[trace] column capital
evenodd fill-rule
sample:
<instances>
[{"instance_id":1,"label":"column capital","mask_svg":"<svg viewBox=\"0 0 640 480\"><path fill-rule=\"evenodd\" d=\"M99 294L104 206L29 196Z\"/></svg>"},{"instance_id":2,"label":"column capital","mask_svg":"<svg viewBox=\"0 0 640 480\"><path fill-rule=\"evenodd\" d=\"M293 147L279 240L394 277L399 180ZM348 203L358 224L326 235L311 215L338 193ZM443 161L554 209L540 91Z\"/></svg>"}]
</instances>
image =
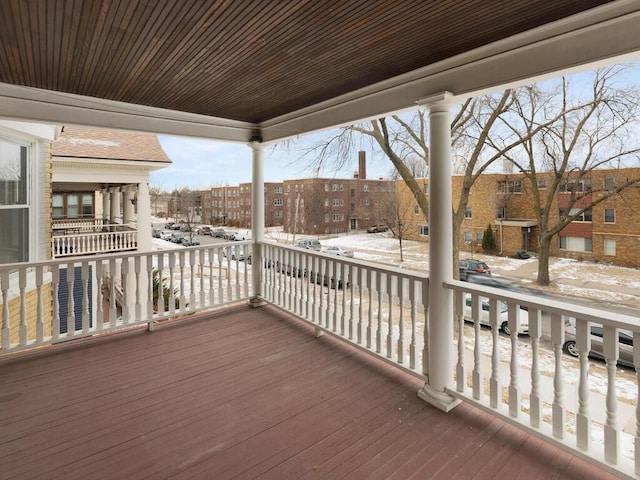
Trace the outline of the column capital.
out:
<instances>
[{"instance_id":1,"label":"column capital","mask_svg":"<svg viewBox=\"0 0 640 480\"><path fill-rule=\"evenodd\" d=\"M419 99L415 102L418 105L427 107L430 111L449 111L456 102L455 96L450 92L445 91L440 93Z\"/></svg>"}]
</instances>

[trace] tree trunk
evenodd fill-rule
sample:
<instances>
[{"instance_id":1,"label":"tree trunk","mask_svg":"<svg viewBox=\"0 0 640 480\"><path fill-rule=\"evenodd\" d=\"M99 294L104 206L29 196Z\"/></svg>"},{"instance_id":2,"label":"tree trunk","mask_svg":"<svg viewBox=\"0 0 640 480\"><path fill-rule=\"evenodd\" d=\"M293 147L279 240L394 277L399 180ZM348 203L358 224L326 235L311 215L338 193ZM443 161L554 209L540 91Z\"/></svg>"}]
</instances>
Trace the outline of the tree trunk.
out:
<instances>
[{"instance_id":1,"label":"tree trunk","mask_svg":"<svg viewBox=\"0 0 640 480\"><path fill-rule=\"evenodd\" d=\"M399 239L400 258L400 262L403 262L403 249L402 240L402 236L400 236Z\"/></svg>"},{"instance_id":2,"label":"tree trunk","mask_svg":"<svg viewBox=\"0 0 640 480\"><path fill-rule=\"evenodd\" d=\"M549 261L550 251L551 237L545 236L541 236L540 240L538 260L538 264L537 283L542 286L546 286L550 284L549 269Z\"/></svg>"}]
</instances>

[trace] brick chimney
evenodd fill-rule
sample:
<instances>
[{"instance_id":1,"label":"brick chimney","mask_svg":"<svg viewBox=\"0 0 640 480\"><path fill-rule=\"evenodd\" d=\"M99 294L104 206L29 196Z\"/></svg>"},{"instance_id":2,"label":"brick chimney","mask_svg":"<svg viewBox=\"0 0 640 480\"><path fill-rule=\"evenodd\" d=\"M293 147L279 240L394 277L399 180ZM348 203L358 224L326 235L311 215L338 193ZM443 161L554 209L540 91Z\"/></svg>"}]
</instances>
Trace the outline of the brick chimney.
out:
<instances>
[{"instance_id":1,"label":"brick chimney","mask_svg":"<svg viewBox=\"0 0 640 480\"><path fill-rule=\"evenodd\" d=\"M366 179L366 152L364 151L359 151L358 168L358 178L363 180Z\"/></svg>"}]
</instances>

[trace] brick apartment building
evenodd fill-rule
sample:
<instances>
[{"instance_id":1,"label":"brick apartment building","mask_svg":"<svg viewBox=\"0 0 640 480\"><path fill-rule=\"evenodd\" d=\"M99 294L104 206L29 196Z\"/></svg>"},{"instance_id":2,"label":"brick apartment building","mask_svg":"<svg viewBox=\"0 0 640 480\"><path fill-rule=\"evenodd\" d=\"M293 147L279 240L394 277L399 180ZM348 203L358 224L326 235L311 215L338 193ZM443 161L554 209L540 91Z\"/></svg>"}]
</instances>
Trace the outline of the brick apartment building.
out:
<instances>
[{"instance_id":1,"label":"brick apartment building","mask_svg":"<svg viewBox=\"0 0 640 480\"><path fill-rule=\"evenodd\" d=\"M380 207L396 182L388 180L371 180L366 178L366 161L365 152L359 152L358 169L353 178L348 179L326 178L316 178L289 180L283 181L284 193L284 231L290 233L317 235L346 232L365 228L382 220Z\"/></svg>"},{"instance_id":2,"label":"brick apartment building","mask_svg":"<svg viewBox=\"0 0 640 480\"><path fill-rule=\"evenodd\" d=\"M533 200L530 182L523 174L483 174L476 181L471 191L461 230L460 241L460 251L480 250L484 232L488 225L492 226L499 254L512 255L518 250L537 251L539 230L535 214L532 209ZM552 243L551 252L553 256L573 258L632 267L640 267L640 216L636 213L640 202L640 186L629 188L597 205L562 230ZM593 195L600 195L631 179L640 178L640 168L608 170L594 170L587 179L578 183L566 182L555 196L550 213L550 225L557 223L561 208L567 208L571 190L584 199L575 203L574 208L590 203ZM422 240L428 239L428 223L419 209L415 208L407 238ZM538 187L543 194L552 179L551 173L538 173ZM454 175L452 186L455 206L459 199L463 177ZM412 196L403 182L399 181L395 188L406 198ZM425 191L428 195L428 179L419 179Z\"/></svg>"},{"instance_id":3,"label":"brick apartment building","mask_svg":"<svg viewBox=\"0 0 640 480\"><path fill-rule=\"evenodd\" d=\"M243 183L236 186L223 186L215 187L201 192L202 202L203 222L215 225L225 225L243 228L251 228L251 183ZM265 226L281 226L283 222L283 184L279 182L265 182Z\"/></svg>"}]
</instances>

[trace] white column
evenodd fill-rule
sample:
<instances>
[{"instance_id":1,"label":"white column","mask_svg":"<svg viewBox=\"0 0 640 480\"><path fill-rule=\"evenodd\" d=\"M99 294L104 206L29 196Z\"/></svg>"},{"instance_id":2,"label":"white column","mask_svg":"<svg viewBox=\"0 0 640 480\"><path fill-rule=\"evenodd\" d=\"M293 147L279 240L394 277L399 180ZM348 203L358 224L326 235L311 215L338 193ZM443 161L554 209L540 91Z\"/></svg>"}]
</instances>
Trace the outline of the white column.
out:
<instances>
[{"instance_id":1,"label":"white column","mask_svg":"<svg viewBox=\"0 0 640 480\"><path fill-rule=\"evenodd\" d=\"M264 176L263 145L259 142L255 141L250 144L253 151L252 182L251 228L252 232L252 238L254 242L252 260L252 275L253 297L249 300L249 304L255 307L259 306L265 303L262 299L262 282L261 277L262 255L261 253L262 249L260 244L264 239Z\"/></svg>"},{"instance_id":2,"label":"white column","mask_svg":"<svg viewBox=\"0 0 640 480\"><path fill-rule=\"evenodd\" d=\"M121 223L118 221L120 218L121 198L120 187L116 187L111 189L110 202L110 223L112 224ZM115 231L115 226L111 229Z\"/></svg>"},{"instance_id":3,"label":"white column","mask_svg":"<svg viewBox=\"0 0 640 480\"><path fill-rule=\"evenodd\" d=\"M111 205L110 201L111 197L111 193L109 189L103 189L102 192L103 203L102 208L102 212L103 224L108 224L109 222L110 213Z\"/></svg>"},{"instance_id":4,"label":"white column","mask_svg":"<svg viewBox=\"0 0 640 480\"><path fill-rule=\"evenodd\" d=\"M123 224L128 224L134 221L135 214L135 209L133 203L134 196L135 190L131 184L123 188Z\"/></svg>"},{"instance_id":5,"label":"white column","mask_svg":"<svg viewBox=\"0 0 640 480\"><path fill-rule=\"evenodd\" d=\"M424 340L428 348L428 362L429 368L427 384L419 391L419 397L447 413L461 401L447 394L445 389L453 386L454 344L453 313L453 298L452 291L442 287L443 282L453 280L452 211L451 140L450 128L452 97L448 92L421 101L429 110L429 152L430 156L429 181L430 194L429 203L429 300L428 337Z\"/></svg>"},{"instance_id":6,"label":"white column","mask_svg":"<svg viewBox=\"0 0 640 480\"><path fill-rule=\"evenodd\" d=\"M137 229L138 251L145 252L152 252L152 246L151 209L151 203L148 183L144 182L137 185Z\"/></svg>"}]
</instances>

